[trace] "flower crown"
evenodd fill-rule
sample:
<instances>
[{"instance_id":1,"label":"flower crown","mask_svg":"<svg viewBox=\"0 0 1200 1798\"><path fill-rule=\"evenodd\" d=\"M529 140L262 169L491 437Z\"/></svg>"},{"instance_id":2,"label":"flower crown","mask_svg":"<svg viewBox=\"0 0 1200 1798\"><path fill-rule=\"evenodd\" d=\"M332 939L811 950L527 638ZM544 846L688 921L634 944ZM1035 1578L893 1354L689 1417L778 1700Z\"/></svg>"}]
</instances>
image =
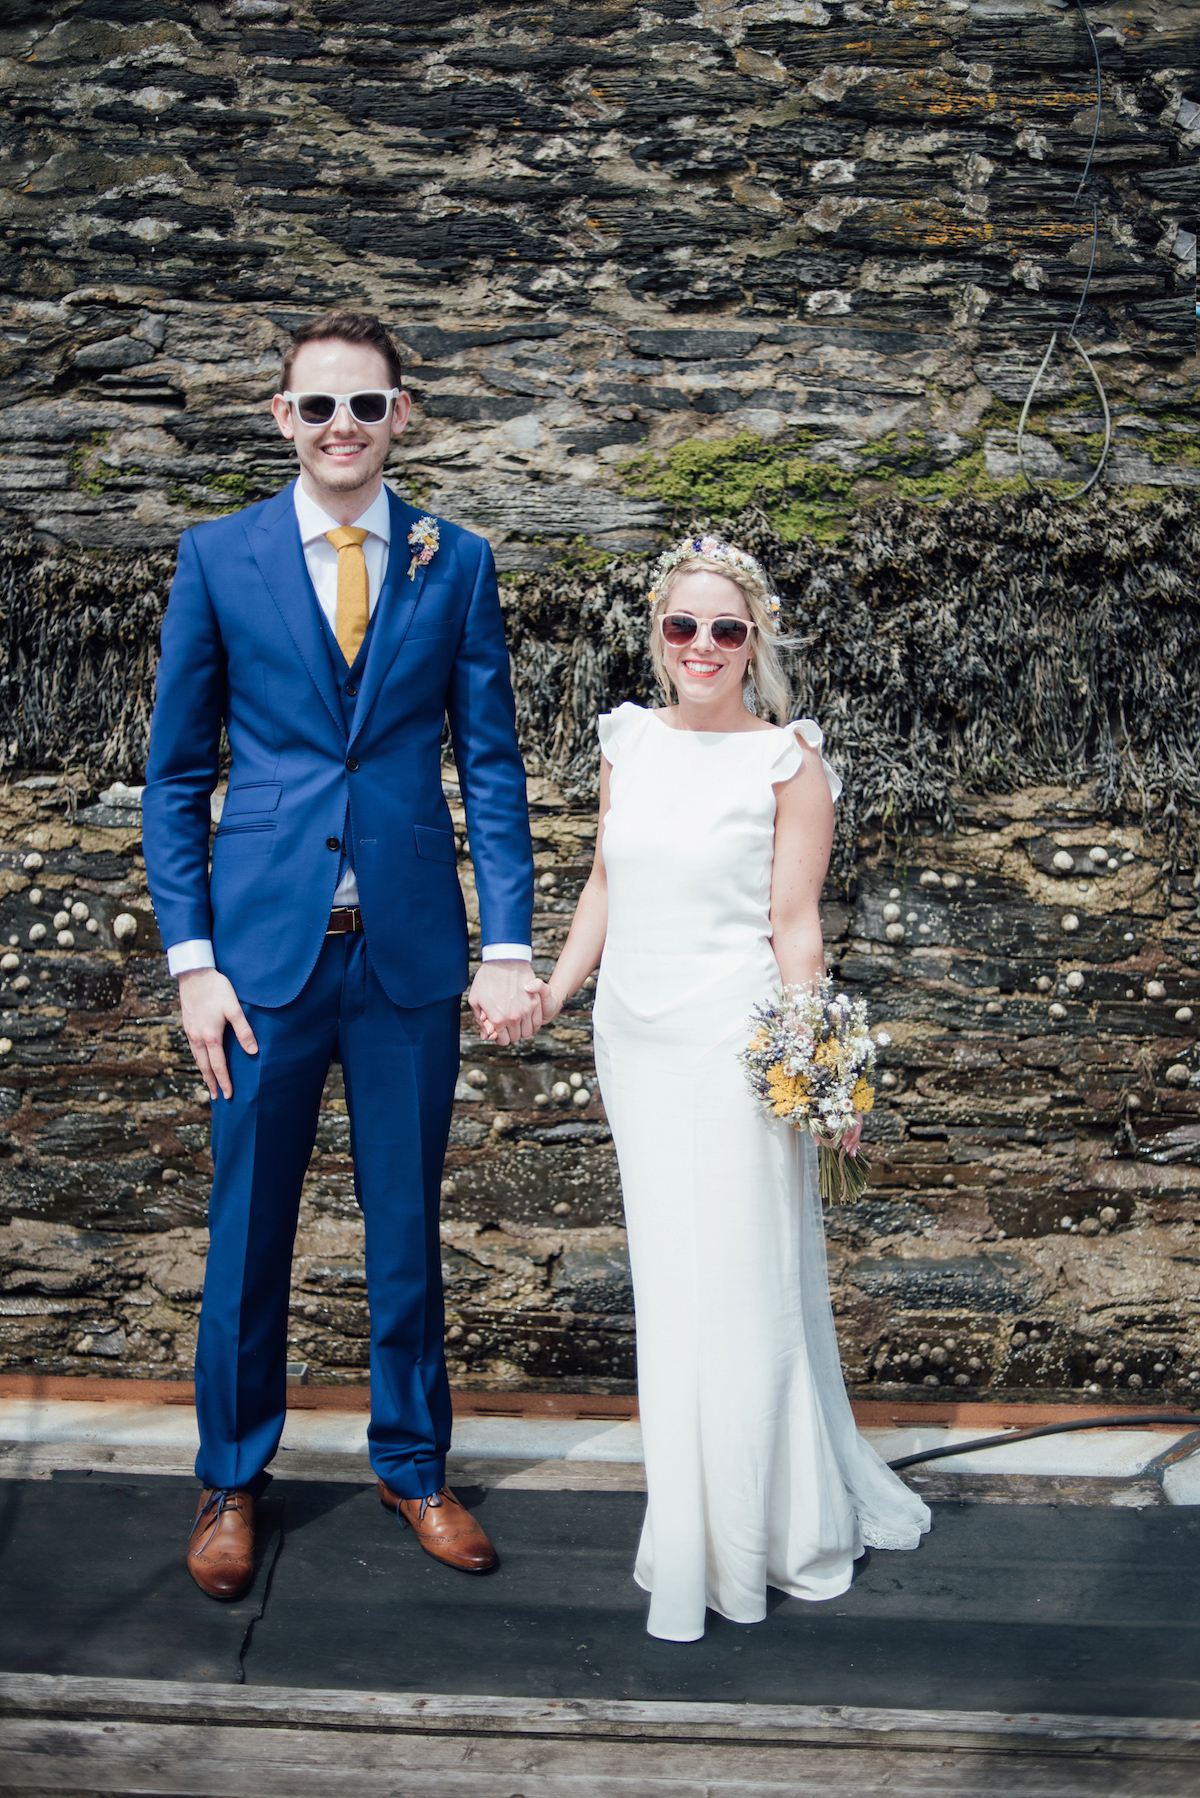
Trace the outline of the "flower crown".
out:
<instances>
[{"instance_id":1,"label":"flower crown","mask_svg":"<svg viewBox=\"0 0 1200 1798\"><path fill-rule=\"evenodd\" d=\"M648 596L650 605L655 605L662 586L671 571L682 562L701 556L727 563L731 567L751 576L769 588L769 584L761 564L749 553L714 536L690 536L662 555L655 566ZM763 602L773 618L779 613L781 602L778 594L768 591Z\"/></svg>"}]
</instances>

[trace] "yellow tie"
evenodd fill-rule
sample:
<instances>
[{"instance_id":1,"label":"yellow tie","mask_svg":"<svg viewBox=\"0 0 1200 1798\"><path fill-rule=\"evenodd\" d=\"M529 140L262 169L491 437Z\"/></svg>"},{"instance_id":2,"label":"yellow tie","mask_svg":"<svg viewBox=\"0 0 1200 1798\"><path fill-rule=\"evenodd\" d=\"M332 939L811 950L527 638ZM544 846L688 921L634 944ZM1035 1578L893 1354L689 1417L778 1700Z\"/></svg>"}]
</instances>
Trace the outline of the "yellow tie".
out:
<instances>
[{"instance_id":1,"label":"yellow tie","mask_svg":"<svg viewBox=\"0 0 1200 1798\"><path fill-rule=\"evenodd\" d=\"M368 577L362 545L370 532L357 527L340 527L324 534L338 553L336 615L335 636L348 665L352 665L365 636L369 620Z\"/></svg>"}]
</instances>

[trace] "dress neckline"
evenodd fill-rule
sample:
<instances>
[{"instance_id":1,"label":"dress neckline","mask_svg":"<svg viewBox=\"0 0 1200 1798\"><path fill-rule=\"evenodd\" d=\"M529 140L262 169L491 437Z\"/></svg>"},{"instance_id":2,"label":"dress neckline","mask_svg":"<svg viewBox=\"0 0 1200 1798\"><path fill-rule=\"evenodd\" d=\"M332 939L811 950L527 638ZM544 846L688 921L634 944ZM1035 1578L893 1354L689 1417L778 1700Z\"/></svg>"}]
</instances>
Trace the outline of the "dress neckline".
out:
<instances>
[{"instance_id":1,"label":"dress neckline","mask_svg":"<svg viewBox=\"0 0 1200 1798\"><path fill-rule=\"evenodd\" d=\"M757 737L768 733L777 734L780 729L791 728L767 725L766 730L714 731L701 731L686 729L677 729L664 721L659 711L646 708L648 717L673 736L686 737L730 738L735 737Z\"/></svg>"}]
</instances>

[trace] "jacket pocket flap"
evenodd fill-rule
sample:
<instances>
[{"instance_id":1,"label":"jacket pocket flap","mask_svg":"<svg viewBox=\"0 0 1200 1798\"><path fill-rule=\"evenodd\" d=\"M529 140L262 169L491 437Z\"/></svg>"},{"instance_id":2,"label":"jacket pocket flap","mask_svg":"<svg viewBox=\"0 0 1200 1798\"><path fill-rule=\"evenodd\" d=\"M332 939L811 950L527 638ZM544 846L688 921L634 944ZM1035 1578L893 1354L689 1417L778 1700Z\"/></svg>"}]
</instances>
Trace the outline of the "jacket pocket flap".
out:
<instances>
[{"instance_id":1,"label":"jacket pocket flap","mask_svg":"<svg viewBox=\"0 0 1200 1798\"><path fill-rule=\"evenodd\" d=\"M418 615L406 634L406 641L440 637L460 633L461 621L457 616L438 616L422 617Z\"/></svg>"},{"instance_id":2,"label":"jacket pocket flap","mask_svg":"<svg viewBox=\"0 0 1200 1798\"><path fill-rule=\"evenodd\" d=\"M264 783L233 787L227 792L222 813L222 819L237 813L265 813L276 809L280 800L282 789L281 784Z\"/></svg>"},{"instance_id":3,"label":"jacket pocket flap","mask_svg":"<svg viewBox=\"0 0 1200 1798\"><path fill-rule=\"evenodd\" d=\"M413 826L417 854L423 858L453 864L456 860L456 847L453 833L443 829L418 825Z\"/></svg>"}]
</instances>

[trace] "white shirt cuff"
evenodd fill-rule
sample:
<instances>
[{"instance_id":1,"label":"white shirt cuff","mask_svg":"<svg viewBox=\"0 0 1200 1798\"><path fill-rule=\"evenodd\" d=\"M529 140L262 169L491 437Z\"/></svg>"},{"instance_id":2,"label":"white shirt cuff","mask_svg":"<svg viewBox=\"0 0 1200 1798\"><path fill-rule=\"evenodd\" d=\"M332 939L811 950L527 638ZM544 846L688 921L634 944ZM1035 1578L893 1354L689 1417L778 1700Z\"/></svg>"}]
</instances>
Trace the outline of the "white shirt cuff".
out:
<instances>
[{"instance_id":1,"label":"white shirt cuff","mask_svg":"<svg viewBox=\"0 0 1200 1798\"><path fill-rule=\"evenodd\" d=\"M169 975L177 976L187 972L215 967L215 959L211 940L194 939L170 946L167 951Z\"/></svg>"},{"instance_id":2,"label":"white shirt cuff","mask_svg":"<svg viewBox=\"0 0 1200 1798\"><path fill-rule=\"evenodd\" d=\"M172 976L195 970L216 967L211 940L190 940L172 946L167 950L168 968ZM532 945L500 943L484 946L481 957L483 961L502 960L532 961Z\"/></svg>"}]
</instances>

